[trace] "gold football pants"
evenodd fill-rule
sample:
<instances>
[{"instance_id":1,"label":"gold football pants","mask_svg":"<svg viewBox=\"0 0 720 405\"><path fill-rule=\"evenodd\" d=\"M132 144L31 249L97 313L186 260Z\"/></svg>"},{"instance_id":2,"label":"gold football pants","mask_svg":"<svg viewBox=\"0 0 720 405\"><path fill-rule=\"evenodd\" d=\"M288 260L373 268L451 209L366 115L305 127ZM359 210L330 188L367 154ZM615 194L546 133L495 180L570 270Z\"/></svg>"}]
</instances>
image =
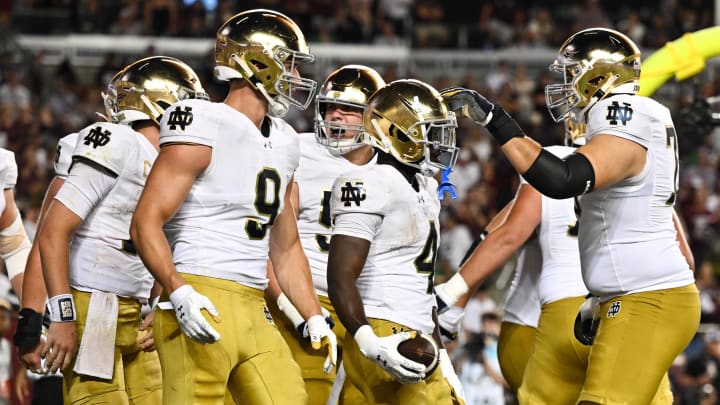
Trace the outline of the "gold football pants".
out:
<instances>
[{"instance_id":1,"label":"gold football pants","mask_svg":"<svg viewBox=\"0 0 720 405\"><path fill-rule=\"evenodd\" d=\"M116 331L113 379L109 380L79 375L73 372L71 367L63 371L65 389L67 393L66 402L73 405L104 404L156 405L161 402L162 394L161 373L157 352L145 352L139 350L138 342L140 337L141 305L136 299L118 297L118 315ZM84 331L91 293L72 289L76 309L78 333L78 347Z\"/></svg>"},{"instance_id":2,"label":"gold football pants","mask_svg":"<svg viewBox=\"0 0 720 405\"><path fill-rule=\"evenodd\" d=\"M164 405L220 405L225 403L226 390L230 391L236 403L252 405L291 404L305 405L307 401L300 369L293 359L288 346L278 331L265 304L263 291L244 286L236 282L209 277L183 274L182 278L199 293L204 295L212 301L221 316L221 321L216 323L206 312L202 312L208 321L221 335L220 341L210 344L202 344L194 341L183 333L172 310L156 310L155 321L155 339L163 372ZM163 295L160 301L167 300L167 295Z\"/></svg>"}]
</instances>

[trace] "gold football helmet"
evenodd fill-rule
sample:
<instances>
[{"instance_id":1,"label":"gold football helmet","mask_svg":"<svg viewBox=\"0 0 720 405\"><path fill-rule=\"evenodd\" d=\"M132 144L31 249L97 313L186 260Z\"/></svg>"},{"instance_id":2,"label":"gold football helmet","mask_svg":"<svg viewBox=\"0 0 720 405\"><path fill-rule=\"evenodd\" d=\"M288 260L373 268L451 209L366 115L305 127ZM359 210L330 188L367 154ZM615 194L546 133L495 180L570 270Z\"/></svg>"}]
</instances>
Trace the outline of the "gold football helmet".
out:
<instances>
[{"instance_id":1,"label":"gold football helmet","mask_svg":"<svg viewBox=\"0 0 720 405\"><path fill-rule=\"evenodd\" d=\"M640 51L633 41L623 34L614 30L602 28L590 28L572 35L561 47L556 60L550 66L550 70L563 74L563 83L547 85L545 90L547 106L553 119L557 122L567 119L572 109L577 107L581 108L580 115L584 115L590 107L611 93L626 93L637 94L639 87L640 70L641 64Z\"/></svg>"},{"instance_id":2,"label":"gold football helmet","mask_svg":"<svg viewBox=\"0 0 720 405\"><path fill-rule=\"evenodd\" d=\"M288 17L275 11L262 9L256 9L238 13L226 21L217 32L215 51L215 75L219 80L245 79L269 101L268 111L271 115L281 117L287 113L290 104L305 110L311 101L316 85L314 80L301 77L298 68L301 63L314 61L314 56L310 53L303 34L299 27Z\"/></svg>"},{"instance_id":3,"label":"gold football helmet","mask_svg":"<svg viewBox=\"0 0 720 405\"><path fill-rule=\"evenodd\" d=\"M372 94L386 84L380 75L372 68L360 65L345 65L330 73L322 85L316 98L315 117L315 133L317 141L328 148L334 155L341 155L366 145L362 123L355 124L346 122L325 120L328 106L335 105L346 108L353 108L358 110L361 114ZM343 136L347 134L354 134L350 139Z\"/></svg>"},{"instance_id":4,"label":"gold football helmet","mask_svg":"<svg viewBox=\"0 0 720 405\"><path fill-rule=\"evenodd\" d=\"M171 105L182 100L192 98L208 99L208 95L203 88L197 75L187 64L175 58L163 56L155 56L139 60L125 67L114 76L107 87L107 93L102 94L104 101L107 117L111 122L120 123L129 123L140 120L154 120L157 124L165 110Z\"/></svg>"},{"instance_id":5,"label":"gold football helmet","mask_svg":"<svg viewBox=\"0 0 720 405\"><path fill-rule=\"evenodd\" d=\"M389 154L402 163L420 169L422 174L432 176L440 170L452 167L455 163L459 150L455 144L455 130L457 126L455 114L447 108L440 93L428 84L414 79L403 79L394 81L380 89L371 96L363 115L364 128L371 144Z\"/></svg>"}]
</instances>

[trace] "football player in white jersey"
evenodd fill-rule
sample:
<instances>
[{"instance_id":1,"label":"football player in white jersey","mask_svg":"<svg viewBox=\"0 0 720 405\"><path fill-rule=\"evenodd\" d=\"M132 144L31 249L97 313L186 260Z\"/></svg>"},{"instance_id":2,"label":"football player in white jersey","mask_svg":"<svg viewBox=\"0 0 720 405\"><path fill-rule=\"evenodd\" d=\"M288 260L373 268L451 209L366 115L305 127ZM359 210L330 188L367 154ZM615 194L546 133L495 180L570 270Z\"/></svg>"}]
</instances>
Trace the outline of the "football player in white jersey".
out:
<instances>
[{"instance_id":1,"label":"football player in white jersey","mask_svg":"<svg viewBox=\"0 0 720 405\"><path fill-rule=\"evenodd\" d=\"M592 28L575 33L563 44L551 69L563 74L563 83L546 86L546 99L552 117L557 121L564 121L574 114L587 124L587 143L563 159L557 157L526 136L509 114L473 90L459 91L450 102L467 116L488 129L518 172L542 194L559 199L579 196L579 245L583 279L590 293L600 299L600 321L589 358L584 386L577 400L579 404L600 404L613 403L648 404L672 362L696 333L700 315L699 296L692 271L680 248L673 219L678 180L677 138L669 110L652 99L637 95L641 65L639 49L626 35L610 29Z\"/></svg>"},{"instance_id":2,"label":"football player in white jersey","mask_svg":"<svg viewBox=\"0 0 720 405\"><path fill-rule=\"evenodd\" d=\"M43 316L46 310L47 292L42 273L39 249L38 238L34 238L25 268L22 289L21 308L15 334L13 340L18 349L21 362L30 370L36 372L42 372L40 353L44 347L40 344ZM42 203L37 223L38 231L42 228L49 205L67 178L72 160L71 156L79 135L75 132L62 137L58 142L54 164L55 175L49 185Z\"/></svg>"},{"instance_id":3,"label":"football player in white jersey","mask_svg":"<svg viewBox=\"0 0 720 405\"><path fill-rule=\"evenodd\" d=\"M150 57L132 63L116 74L108 86L106 109L111 122L95 123L79 131L69 175L50 204L38 240L43 273L48 291L51 323L42 353L50 372L62 369L67 391L67 403L158 404L162 395L160 366L156 352L140 350L141 303L151 298L152 277L139 258L129 237L130 219L157 153L159 134L158 121L169 104L191 97L207 98L194 71L180 60L166 57Z\"/></svg>"},{"instance_id":4,"label":"football player in white jersey","mask_svg":"<svg viewBox=\"0 0 720 405\"><path fill-rule=\"evenodd\" d=\"M222 404L226 388L239 404L306 404L307 398L300 370L265 305L264 292L267 285L267 259L271 260L280 286L304 319L313 348L328 350L324 369L330 372L335 360L335 336L327 325L313 287L308 263L298 236L296 220L290 205L290 187L299 159L299 137L292 127L281 118L291 105L306 108L316 83L299 75L298 63L313 61L300 28L285 15L269 10L249 10L230 17L217 32L215 74L219 79L229 81L229 92L223 104L191 99L171 106L161 122L160 152L136 209L130 233L146 266L165 289L154 320L155 340L163 370L164 404Z\"/></svg>"},{"instance_id":5,"label":"football player in white jersey","mask_svg":"<svg viewBox=\"0 0 720 405\"><path fill-rule=\"evenodd\" d=\"M321 86L315 102L315 133L300 133L300 161L292 183L291 199L297 221L300 240L309 261L313 282L321 304L331 318L338 343L338 362L345 332L328 297L327 288L327 255L331 235L330 200L332 185L339 174L359 166L374 164L375 154L371 145L365 141L362 125L362 113L369 97L386 83L373 68L359 65L347 65L338 68L329 74ZM308 404L326 404L332 390L335 373L322 373L323 354L313 349L307 341L301 337L304 320L282 292L272 276L268 289L269 307L278 328L290 347L295 360L301 367L308 397ZM350 383L343 387L343 403L352 403L352 396L362 396Z\"/></svg>"},{"instance_id":6,"label":"football player in white jersey","mask_svg":"<svg viewBox=\"0 0 720 405\"><path fill-rule=\"evenodd\" d=\"M340 320L347 330L343 359L348 378L363 394L368 404L450 404L457 400L440 372L425 375L425 366L402 356L397 350L397 345L417 333L434 334L439 345L439 333L434 317L433 275L439 235L438 220L440 205L437 195L437 182L432 176L440 170L452 167L458 154L455 144L455 115L449 111L437 90L420 81L408 79L394 81L376 92L369 100L363 115L364 131L378 151L377 163L356 168L340 175L334 182L331 197L331 218L334 224L328 257L327 277L329 296Z\"/></svg>"},{"instance_id":7,"label":"football player in white jersey","mask_svg":"<svg viewBox=\"0 0 720 405\"><path fill-rule=\"evenodd\" d=\"M31 246L24 227L20 213L16 205L13 190L17 181L18 169L14 152L0 147L0 185L2 193L0 197L0 256L3 260L8 278L15 293L21 300L25 265Z\"/></svg>"}]
</instances>

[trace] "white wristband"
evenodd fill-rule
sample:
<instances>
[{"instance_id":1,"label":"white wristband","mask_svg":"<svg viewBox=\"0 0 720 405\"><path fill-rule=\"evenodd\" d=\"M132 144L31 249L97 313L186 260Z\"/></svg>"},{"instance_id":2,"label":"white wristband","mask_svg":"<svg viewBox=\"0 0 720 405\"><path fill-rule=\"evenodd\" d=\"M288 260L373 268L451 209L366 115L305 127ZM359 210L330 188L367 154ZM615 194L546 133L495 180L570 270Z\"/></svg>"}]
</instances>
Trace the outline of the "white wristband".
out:
<instances>
[{"instance_id":1,"label":"white wristband","mask_svg":"<svg viewBox=\"0 0 720 405\"><path fill-rule=\"evenodd\" d=\"M284 293L281 292L276 301L277 305L280 310L291 322L295 328L302 324L305 320Z\"/></svg>"},{"instance_id":2,"label":"white wristband","mask_svg":"<svg viewBox=\"0 0 720 405\"><path fill-rule=\"evenodd\" d=\"M74 302L72 294L61 294L49 298L50 316L51 322L67 322L76 321L76 314Z\"/></svg>"},{"instance_id":3,"label":"white wristband","mask_svg":"<svg viewBox=\"0 0 720 405\"><path fill-rule=\"evenodd\" d=\"M444 301L446 305L451 306L455 304L459 299L469 291L469 287L468 285L459 272L457 272L446 282L435 287L436 294Z\"/></svg>"},{"instance_id":4,"label":"white wristband","mask_svg":"<svg viewBox=\"0 0 720 405\"><path fill-rule=\"evenodd\" d=\"M368 349L372 350L377 344L377 336L370 325L366 324L358 328L353 336L360 350L366 357L375 355L375 353L367 353Z\"/></svg>"}]
</instances>

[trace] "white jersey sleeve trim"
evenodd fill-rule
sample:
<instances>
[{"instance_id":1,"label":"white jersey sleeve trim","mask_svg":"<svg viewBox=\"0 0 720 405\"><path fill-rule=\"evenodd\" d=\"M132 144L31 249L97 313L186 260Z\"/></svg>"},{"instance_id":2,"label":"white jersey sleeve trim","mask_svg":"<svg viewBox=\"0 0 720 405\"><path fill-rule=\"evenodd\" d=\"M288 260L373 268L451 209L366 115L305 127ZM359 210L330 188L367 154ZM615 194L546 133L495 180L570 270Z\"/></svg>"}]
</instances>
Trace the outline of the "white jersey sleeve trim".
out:
<instances>
[{"instance_id":1,"label":"white jersey sleeve trim","mask_svg":"<svg viewBox=\"0 0 720 405\"><path fill-rule=\"evenodd\" d=\"M333 228L333 235L343 235L360 238L372 242L375 238L381 227L383 218L379 215L360 213L354 213L344 213L336 217Z\"/></svg>"},{"instance_id":2,"label":"white jersey sleeve trim","mask_svg":"<svg viewBox=\"0 0 720 405\"><path fill-rule=\"evenodd\" d=\"M74 164L70 173L66 181L62 186L54 198L60 202L77 215L84 220L97 204L104 198L115 183L115 179L104 171L98 170L89 165L79 161Z\"/></svg>"}]
</instances>

